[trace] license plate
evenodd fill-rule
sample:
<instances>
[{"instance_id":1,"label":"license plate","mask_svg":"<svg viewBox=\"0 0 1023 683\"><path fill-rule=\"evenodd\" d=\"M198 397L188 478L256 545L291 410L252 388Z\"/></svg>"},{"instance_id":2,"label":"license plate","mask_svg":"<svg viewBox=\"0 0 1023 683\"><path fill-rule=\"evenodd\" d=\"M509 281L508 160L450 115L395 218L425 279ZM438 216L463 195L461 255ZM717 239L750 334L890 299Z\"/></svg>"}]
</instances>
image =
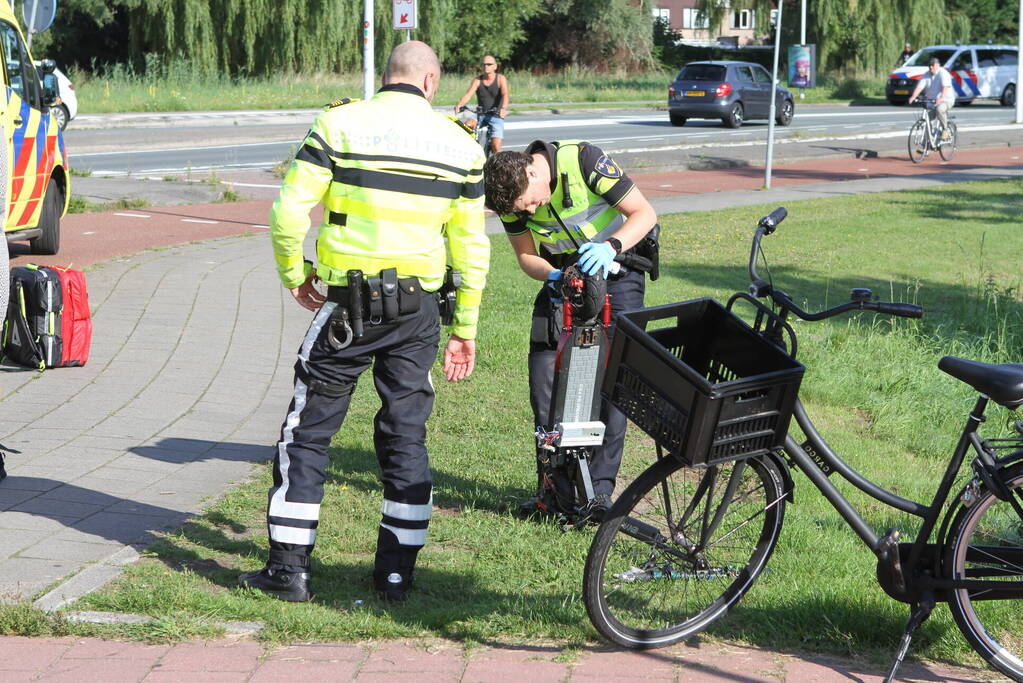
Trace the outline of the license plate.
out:
<instances>
[{"instance_id":1,"label":"license plate","mask_svg":"<svg viewBox=\"0 0 1023 683\"><path fill-rule=\"evenodd\" d=\"M692 90L684 92L684 96L689 97L702 97L706 95L705 91L701 90Z\"/></svg>"},{"instance_id":2,"label":"license plate","mask_svg":"<svg viewBox=\"0 0 1023 683\"><path fill-rule=\"evenodd\" d=\"M895 95L908 95L910 91L903 89L898 89L893 91Z\"/></svg>"}]
</instances>

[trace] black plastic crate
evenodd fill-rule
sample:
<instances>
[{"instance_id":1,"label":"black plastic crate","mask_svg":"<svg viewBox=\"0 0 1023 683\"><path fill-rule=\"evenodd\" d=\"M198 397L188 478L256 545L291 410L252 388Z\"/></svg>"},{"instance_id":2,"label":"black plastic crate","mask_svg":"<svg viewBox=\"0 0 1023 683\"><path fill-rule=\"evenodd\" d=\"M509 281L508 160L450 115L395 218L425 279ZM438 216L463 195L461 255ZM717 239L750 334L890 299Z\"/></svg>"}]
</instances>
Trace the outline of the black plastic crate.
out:
<instances>
[{"instance_id":1,"label":"black plastic crate","mask_svg":"<svg viewBox=\"0 0 1023 683\"><path fill-rule=\"evenodd\" d=\"M672 455L692 466L702 466L764 454L783 443L805 367L761 337L749 325L712 299L705 298L624 313L618 316L602 392L617 408ZM646 331L651 322L671 319L673 324Z\"/></svg>"}]
</instances>

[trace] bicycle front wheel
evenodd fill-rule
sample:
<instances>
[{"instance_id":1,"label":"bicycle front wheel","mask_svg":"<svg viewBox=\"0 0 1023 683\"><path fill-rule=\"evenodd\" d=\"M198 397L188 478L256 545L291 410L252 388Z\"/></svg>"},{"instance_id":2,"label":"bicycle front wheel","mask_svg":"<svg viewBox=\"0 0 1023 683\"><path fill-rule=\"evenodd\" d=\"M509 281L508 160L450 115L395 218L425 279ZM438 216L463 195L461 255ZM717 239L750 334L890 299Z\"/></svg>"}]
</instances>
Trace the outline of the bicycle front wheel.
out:
<instances>
[{"instance_id":1,"label":"bicycle front wheel","mask_svg":"<svg viewBox=\"0 0 1023 683\"><path fill-rule=\"evenodd\" d=\"M645 649L671 645L699 632L724 615L748 591L765 566L778 539L783 519L785 490L781 473L773 458L755 458L702 469L690 469L674 458L666 458L651 466L623 492L596 533L586 560L583 591L586 608L592 623L601 635L624 648Z\"/></svg>"},{"instance_id":2,"label":"bicycle front wheel","mask_svg":"<svg viewBox=\"0 0 1023 683\"><path fill-rule=\"evenodd\" d=\"M957 513L952 524L946 552L946 565L952 579L975 579L1004 582L1006 591L959 589L950 591L949 606L958 626L972 647L992 666L1017 681L1023 680L1023 619L1020 612L1023 583L1023 516L1019 511L1023 501L1023 467L1018 465L1009 471L1007 481L1018 506L999 499L983 487L972 504L965 504Z\"/></svg>"},{"instance_id":3,"label":"bicycle front wheel","mask_svg":"<svg viewBox=\"0 0 1023 683\"><path fill-rule=\"evenodd\" d=\"M940 145L939 150L942 159L950 162L957 152L957 128L955 123L950 121L948 124L948 129L950 136L947 141L943 140Z\"/></svg>"},{"instance_id":4,"label":"bicycle front wheel","mask_svg":"<svg viewBox=\"0 0 1023 683\"><path fill-rule=\"evenodd\" d=\"M924 120L918 120L911 128L908 140L908 150L910 158L914 163L921 163L927 155L928 136Z\"/></svg>"}]
</instances>

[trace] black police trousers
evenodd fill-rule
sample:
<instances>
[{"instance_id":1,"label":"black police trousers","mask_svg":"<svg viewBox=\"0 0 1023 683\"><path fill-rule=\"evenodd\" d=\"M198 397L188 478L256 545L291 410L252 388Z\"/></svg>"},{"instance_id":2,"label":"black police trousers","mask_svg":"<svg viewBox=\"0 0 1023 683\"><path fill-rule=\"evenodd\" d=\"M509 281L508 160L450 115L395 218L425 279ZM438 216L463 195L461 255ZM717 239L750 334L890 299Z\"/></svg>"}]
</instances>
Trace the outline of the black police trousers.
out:
<instances>
[{"instance_id":1,"label":"black police trousers","mask_svg":"<svg viewBox=\"0 0 1023 683\"><path fill-rule=\"evenodd\" d=\"M430 372L437 355L439 339L438 307L434 295L423 294L419 310L388 323L365 324L364 336L338 351L328 341L330 321L337 304L328 301L317 312L302 343L295 367L294 394L281 432L273 467L273 485L269 492L267 519L270 543L270 564L291 571L305 570L314 547L331 440L343 423L359 375L372 365L373 380L382 404L374 419L374 443L381 470L384 493L374 572L375 578L397 572L409 579L419 549L424 545L432 507L432 481L425 442L426 422L435 400Z\"/></svg>"},{"instance_id":2,"label":"black police trousers","mask_svg":"<svg viewBox=\"0 0 1023 683\"><path fill-rule=\"evenodd\" d=\"M536 426L551 427L548 418L550 407L559 330L555 330L554 309L549 297L549 291L545 284L534 301L532 329L528 359L530 400ZM604 443L596 449L589 467L595 494L612 494L620 465L627 423L626 416L605 401L601 407L601 419L605 425ZM607 292L611 295L613 320L623 311L634 310L643 306L645 290L645 273L630 270L618 280L608 280ZM609 339L613 334L613 323L609 333Z\"/></svg>"}]
</instances>

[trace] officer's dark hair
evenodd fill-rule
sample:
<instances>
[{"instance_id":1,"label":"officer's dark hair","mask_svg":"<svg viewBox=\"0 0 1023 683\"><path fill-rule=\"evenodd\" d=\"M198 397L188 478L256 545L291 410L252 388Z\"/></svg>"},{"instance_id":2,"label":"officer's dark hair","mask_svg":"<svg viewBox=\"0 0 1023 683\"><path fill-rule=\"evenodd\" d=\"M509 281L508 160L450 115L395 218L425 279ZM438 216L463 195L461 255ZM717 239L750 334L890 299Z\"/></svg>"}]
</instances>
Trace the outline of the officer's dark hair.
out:
<instances>
[{"instance_id":1,"label":"officer's dark hair","mask_svg":"<svg viewBox=\"0 0 1023 683\"><path fill-rule=\"evenodd\" d=\"M928 61L928 66L935 65L941 65L941 60L936 57L931 57Z\"/></svg>"},{"instance_id":2,"label":"officer's dark hair","mask_svg":"<svg viewBox=\"0 0 1023 683\"><path fill-rule=\"evenodd\" d=\"M485 205L499 215L514 213L514 203L526 190L528 183L526 168L533 161L532 156L523 152L511 151L503 151L488 157L484 167Z\"/></svg>"}]
</instances>

